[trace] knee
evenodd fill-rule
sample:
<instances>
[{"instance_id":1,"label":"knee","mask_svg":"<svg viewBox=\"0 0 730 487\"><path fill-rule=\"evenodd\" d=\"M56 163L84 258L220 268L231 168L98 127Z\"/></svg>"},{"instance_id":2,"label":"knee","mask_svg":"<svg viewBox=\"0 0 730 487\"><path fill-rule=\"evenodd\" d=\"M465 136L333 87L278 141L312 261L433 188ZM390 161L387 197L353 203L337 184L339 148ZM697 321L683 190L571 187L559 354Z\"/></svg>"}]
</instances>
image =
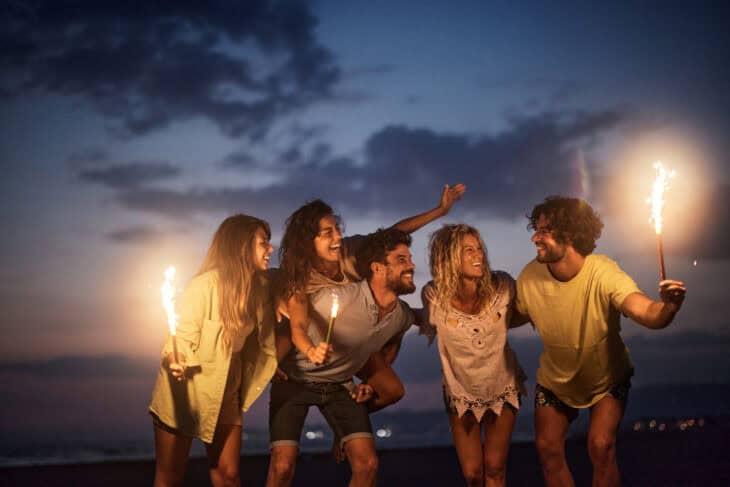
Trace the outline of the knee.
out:
<instances>
[{"instance_id":1,"label":"knee","mask_svg":"<svg viewBox=\"0 0 730 487\"><path fill-rule=\"evenodd\" d=\"M289 481L293 478L295 466L295 462L288 458L280 458L272 457L269 469L269 476L276 480L285 481Z\"/></svg>"},{"instance_id":2,"label":"knee","mask_svg":"<svg viewBox=\"0 0 730 487\"><path fill-rule=\"evenodd\" d=\"M184 482L184 475L180 475L176 473L171 473L156 471L153 486L156 487L182 487Z\"/></svg>"},{"instance_id":3,"label":"knee","mask_svg":"<svg viewBox=\"0 0 730 487\"><path fill-rule=\"evenodd\" d=\"M240 480L239 473L238 469L232 468L226 468L217 472L218 482L215 483L216 487L240 487Z\"/></svg>"},{"instance_id":4,"label":"knee","mask_svg":"<svg viewBox=\"0 0 730 487\"><path fill-rule=\"evenodd\" d=\"M562 440L557 440L538 436L535 440L535 444L540 460L544 467L548 467L556 462L560 462L564 455L564 444Z\"/></svg>"},{"instance_id":5,"label":"knee","mask_svg":"<svg viewBox=\"0 0 730 487\"><path fill-rule=\"evenodd\" d=\"M378 457L373 453L372 455L366 455L353 458L350 463L353 474L361 475L370 477L376 475L378 468Z\"/></svg>"},{"instance_id":6,"label":"knee","mask_svg":"<svg viewBox=\"0 0 730 487\"><path fill-rule=\"evenodd\" d=\"M505 478L505 464L502 462L489 462L488 460L484 467L486 477L495 480L501 480Z\"/></svg>"},{"instance_id":7,"label":"knee","mask_svg":"<svg viewBox=\"0 0 730 487\"><path fill-rule=\"evenodd\" d=\"M404 397L405 393L405 389L402 383L398 381L398 383L393 385L390 392L390 399L389 404L393 404L399 401Z\"/></svg>"},{"instance_id":8,"label":"knee","mask_svg":"<svg viewBox=\"0 0 730 487\"><path fill-rule=\"evenodd\" d=\"M380 398L384 406L395 404L403 398L405 394L405 390L403 384L399 381L396 383L390 384L379 393Z\"/></svg>"},{"instance_id":9,"label":"knee","mask_svg":"<svg viewBox=\"0 0 730 487\"><path fill-rule=\"evenodd\" d=\"M462 468L462 472L465 478L467 486L483 486L483 471L481 465L463 465Z\"/></svg>"},{"instance_id":10,"label":"knee","mask_svg":"<svg viewBox=\"0 0 730 487\"><path fill-rule=\"evenodd\" d=\"M590 437L588 441L588 447L589 455L593 464L602 464L610 462L615 458L615 437L604 435L596 435Z\"/></svg>"}]
</instances>

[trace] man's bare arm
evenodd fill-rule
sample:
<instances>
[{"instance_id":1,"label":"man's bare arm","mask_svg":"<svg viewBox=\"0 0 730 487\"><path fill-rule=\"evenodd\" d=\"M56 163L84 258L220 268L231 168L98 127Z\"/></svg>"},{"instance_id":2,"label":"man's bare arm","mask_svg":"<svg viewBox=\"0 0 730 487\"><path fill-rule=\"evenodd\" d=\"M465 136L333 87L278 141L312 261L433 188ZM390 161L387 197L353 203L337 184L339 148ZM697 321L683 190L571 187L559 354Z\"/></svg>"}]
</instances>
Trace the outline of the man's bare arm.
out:
<instances>
[{"instance_id":1,"label":"man's bare arm","mask_svg":"<svg viewBox=\"0 0 730 487\"><path fill-rule=\"evenodd\" d=\"M679 281L669 280L661 281L659 291L661 301L654 301L642 293L636 292L631 294L624 299L621 310L625 315L644 327L652 329L661 329L666 327L670 324L681 307L685 297L686 289L683 283Z\"/></svg>"}]
</instances>

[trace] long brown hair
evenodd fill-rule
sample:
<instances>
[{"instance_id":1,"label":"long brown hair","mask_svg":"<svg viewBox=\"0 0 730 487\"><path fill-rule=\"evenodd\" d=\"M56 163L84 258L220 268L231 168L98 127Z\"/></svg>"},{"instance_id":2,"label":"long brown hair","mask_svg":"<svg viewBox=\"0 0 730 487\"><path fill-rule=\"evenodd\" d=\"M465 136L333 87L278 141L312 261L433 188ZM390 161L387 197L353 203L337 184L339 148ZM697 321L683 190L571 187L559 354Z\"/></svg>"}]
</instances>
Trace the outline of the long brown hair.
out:
<instances>
[{"instance_id":1,"label":"long brown hair","mask_svg":"<svg viewBox=\"0 0 730 487\"><path fill-rule=\"evenodd\" d=\"M430 255L429 259L430 269L436 292L436 305L447 308L451 300L455 297L459 288L461 275L462 249L463 238L467 235L472 235L480 242L484 256L484 273L477 283L477 294L480 301L480 312L487 305L494 292L491 271L487 257L486 248L477 229L464 224L445 225L439 230L432 234L430 240Z\"/></svg>"},{"instance_id":2,"label":"long brown hair","mask_svg":"<svg viewBox=\"0 0 730 487\"><path fill-rule=\"evenodd\" d=\"M322 217L333 216L339 225L339 218L333 214L332 208L320 199L316 199L307 203L295 211L286 221L286 226L279 250L280 278L277 287L277 295L286 300L296 293L304 291L317 258L314 242L315 237L319 234L319 224Z\"/></svg>"},{"instance_id":3,"label":"long brown hair","mask_svg":"<svg viewBox=\"0 0 730 487\"><path fill-rule=\"evenodd\" d=\"M255 322L257 313L264 307L265 294L261 289L265 282L264 276L256 272L254 261L254 251L256 231L261 228L270 240L271 235L270 228L267 222L248 215L238 214L225 219L215 233L198 275L211 270L216 270L218 274L218 286L219 307L223 332L223 345L230 348L234 336L239 333L250 323Z\"/></svg>"}]
</instances>

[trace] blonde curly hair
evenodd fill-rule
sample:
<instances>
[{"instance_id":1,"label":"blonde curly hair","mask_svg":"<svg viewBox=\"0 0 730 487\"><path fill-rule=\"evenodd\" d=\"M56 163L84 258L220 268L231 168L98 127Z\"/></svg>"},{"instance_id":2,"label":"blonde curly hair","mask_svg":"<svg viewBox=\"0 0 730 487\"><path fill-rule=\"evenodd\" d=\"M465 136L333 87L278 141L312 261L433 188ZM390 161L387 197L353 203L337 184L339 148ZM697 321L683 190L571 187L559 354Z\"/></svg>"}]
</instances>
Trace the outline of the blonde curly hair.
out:
<instances>
[{"instance_id":1,"label":"blonde curly hair","mask_svg":"<svg viewBox=\"0 0 730 487\"><path fill-rule=\"evenodd\" d=\"M487 256L486 247L477 229L465 224L447 224L431 235L429 244L430 252L429 263L435 291L435 304L441 307L447 307L452 299L457 295L460 286L462 254L462 244L464 236L471 235L479 241L484 255L484 273L477 283L477 292L480 302L479 308L480 312L486 307L495 291L492 279L492 275Z\"/></svg>"}]
</instances>

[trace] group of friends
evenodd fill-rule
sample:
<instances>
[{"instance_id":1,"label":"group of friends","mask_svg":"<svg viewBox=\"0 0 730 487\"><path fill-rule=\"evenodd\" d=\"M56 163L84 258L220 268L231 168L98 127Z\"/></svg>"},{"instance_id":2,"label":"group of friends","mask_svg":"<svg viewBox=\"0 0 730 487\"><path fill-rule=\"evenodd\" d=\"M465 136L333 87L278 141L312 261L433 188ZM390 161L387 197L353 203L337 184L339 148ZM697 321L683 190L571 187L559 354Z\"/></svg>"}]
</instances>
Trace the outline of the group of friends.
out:
<instances>
[{"instance_id":1,"label":"group of friends","mask_svg":"<svg viewBox=\"0 0 730 487\"><path fill-rule=\"evenodd\" d=\"M172 336L166 341L149 411L153 419L156 450L155 487L182 485L193 437L202 439L207 451L211 482L216 486L238 485L243 415L271 381L269 423L271 453L267 486L288 486L293 480L304 421L311 406L317 406L335 433L335 456L346 457L352 470L351 486L376 485L378 463L369 414L399 401L406 390L393 367L405 332L415 324L431 343L436 337L443 370L443 400L466 485L504 485L508 452L515 419L525 393L525 375L507 339L508 329L531 322L545 345L537 372L535 395L535 442L546 486L569 486L574 484L563 449L568 428L580 409L590 409L588 452L593 465L594 485L620 485L616 454L616 434L626 406L633 369L629 354L620 336L621 314L652 330L667 327L681 307L687 289L680 281L666 280L659 282L659 300L649 299L611 258L593 253L603 225L593 208L582 199L554 196L535 206L527 219L538 254L514 280L509 274L491 269L480 231L466 224L445 224L430 236L429 262L432 281L422 287L423 309L413 309L399 297L416 291L410 234L447 213L466 191L465 185L445 186L438 207L367 235L343 237L340 219L329 205L319 199L306 203L288 218L279 251L279 269L268 269L272 249L269 223L249 215L236 215L225 219L217 230L201 267L178 302L179 321L174 352ZM338 301L339 313L327 341L333 299Z\"/></svg>"}]
</instances>

